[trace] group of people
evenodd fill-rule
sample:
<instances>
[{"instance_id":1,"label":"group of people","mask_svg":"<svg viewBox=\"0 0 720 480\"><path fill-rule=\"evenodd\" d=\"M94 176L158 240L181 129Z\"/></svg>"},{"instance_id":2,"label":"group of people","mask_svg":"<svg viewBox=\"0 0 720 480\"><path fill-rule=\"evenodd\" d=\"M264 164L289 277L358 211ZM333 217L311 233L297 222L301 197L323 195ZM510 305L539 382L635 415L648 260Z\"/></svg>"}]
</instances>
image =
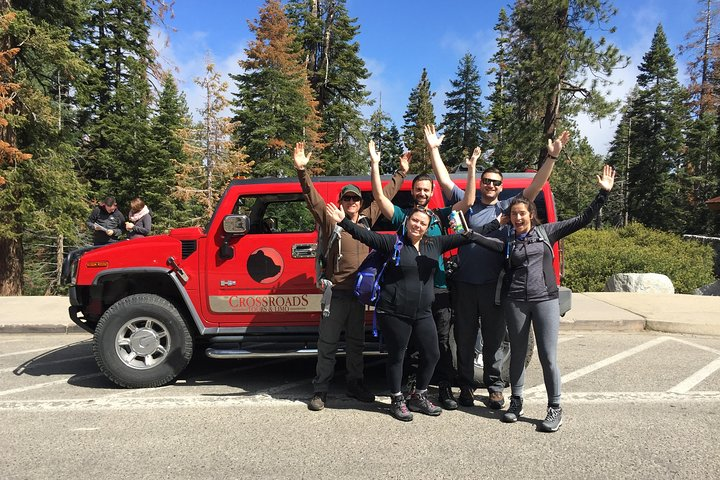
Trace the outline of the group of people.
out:
<instances>
[{"instance_id":1,"label":"group of people","mask_svg":"<svg viewBox=\"0 0 720 480\"><path fill-rule=\"evenodd\" d=\"M375 312L388 352L386 371L391 398L390 414L401 421L411 421L413 411L433 416L460 406L471 407L475 404L474 362L477 333L482 336L483 382L488 390L488 406L494 410L505 407L504 382L500 374L502 357L501 348L507 330L511 346L510 380L511 388L510 406L501 419L512 424L523 414L523 388L529 329L534 328L548 399L547 414L539 429L554 433L563 422L560 401L560 376L557 360L559 320L558 291L552 264L552 244L588 224L605 202L614 182L614 170L606 165L598 179L600 191L592 204L578 217L539 226L534 200L551 174L556 160L569 138L567 130L547 145L547 158L528 187L512 199L500 200L504 176L495 166L485 169L481 175L479 192L476 196L476 163L481 153L478 147L466 162L468 179L465 192L453 182L438 151L444 137L437 135L434 126L425 126L425 139L431 154L432 170L442 190L446 207L432 210L427 207L433 192L433 177L421 173L413 179L411 194L415 205L405 210L391 203L409 169L410 153L405 153L389 183L382 189L379 168L379 156L372 141L369 145L373 202L363 210L361 190L352 183L343 187L337 204L325 202L314 187L305 167L310 159L299 142L293 151L296 170L309 206L327 242L325 260L318 285L325 290L326 310L320 324L314 393L308 408L319 411L325 407L340 335L345 331L348 395L366 403L376 399L363 383L364 306L353 297L355 274L370 247L390 256L395 250L398 236L403 242L397 261L387 263ZM403 366L411 338L420 355L413 391L402 392ZM462 234L448 233L452 211L464 213L469 229ZM379 234L369 229L382 213L398 230L398 234ZM450 281L446 277L443 253L458 247L457 264ZM438 382L438 406L426 395L433 375ZM453 366L449 337L452 325L457 349L457 372ZM451 387L456 377L461 390L456 399Z\"/></svg>"},{"instance_id":2,"label":"group of people","mask_svg":"<svg viewBox=\"0 0 720 480\"><path fill-rule=\"evenodd\" d=\"M114 197L108 196L91 211L86 223L93 233L93 245L104 245L119 241L122 234L126 233L128 239L148 236L152 228L152 212L138 196L130 200L130 208L127 219L117 208L117 203Z\"/></svg>"}]
</instances>

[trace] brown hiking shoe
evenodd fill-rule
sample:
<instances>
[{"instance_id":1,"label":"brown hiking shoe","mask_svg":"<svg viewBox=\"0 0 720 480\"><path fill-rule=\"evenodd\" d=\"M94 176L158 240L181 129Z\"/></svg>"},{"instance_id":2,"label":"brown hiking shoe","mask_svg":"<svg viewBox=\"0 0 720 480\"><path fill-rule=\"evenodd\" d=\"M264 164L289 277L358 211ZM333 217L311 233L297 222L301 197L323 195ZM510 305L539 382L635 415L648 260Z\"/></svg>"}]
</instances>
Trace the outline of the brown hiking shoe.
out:
<instances>
[{"instance_id":1,"label":"brown hiking shoe","mask_svg":"<svg viewBox=\"0 0 720 480\"><path fill-rule=\"evenodd\" d=\"M308 405L308 408L313 411L319 411L324 409L326 401L327 392L315 392L313 396Z\"/></svg>"},{"instance_id":2,"label":"brown hiking shoe","mask_svg":"<svg viewBox=\"0 0 720 480\"><path fill-rule=\"evenodd\" d=\"M499 392L489 391L489 400L488 404L489 408L494 409L501 409L504 405L505 401L503 393L501 391Z\"/></svg>"}]
</instances>

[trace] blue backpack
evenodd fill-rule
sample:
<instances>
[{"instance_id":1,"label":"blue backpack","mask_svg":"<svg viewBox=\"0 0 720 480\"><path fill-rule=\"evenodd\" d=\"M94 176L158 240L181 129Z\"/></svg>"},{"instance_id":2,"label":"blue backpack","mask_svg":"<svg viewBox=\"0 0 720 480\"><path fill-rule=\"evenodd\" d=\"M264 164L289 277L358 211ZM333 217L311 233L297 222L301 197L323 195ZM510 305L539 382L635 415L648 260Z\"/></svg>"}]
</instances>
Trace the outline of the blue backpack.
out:
<instances>
[{"instance_id":1,"label":"blue backpack","mask_svg":"<svg viewBox=\"0 0 720 480\"><path fill-rule=\"evenodd\" d=\"M390 260L394 260L396 267L399 263L400 259L399 253L403 246L401 238L398 234L392 256L388 257L376 250L372 250L358 268L357 278L354 293L358 300L365 305L374 306L378 301L381 287L380 284L385 269Z\"/></svg>"}]
</instances>

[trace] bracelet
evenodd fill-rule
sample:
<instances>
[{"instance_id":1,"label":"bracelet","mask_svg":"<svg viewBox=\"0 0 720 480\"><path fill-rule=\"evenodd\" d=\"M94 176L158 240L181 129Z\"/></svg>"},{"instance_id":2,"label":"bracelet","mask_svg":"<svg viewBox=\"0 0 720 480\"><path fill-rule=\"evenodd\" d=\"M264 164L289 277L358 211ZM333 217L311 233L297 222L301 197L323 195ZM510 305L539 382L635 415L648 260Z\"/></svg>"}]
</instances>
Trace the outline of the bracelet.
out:
<instances>
[{"instance_id":1,"label":"bracelet","mask_svg":"<svg viewBox=\"0 0 720 480\"><path fill-rule=\"evenodd\" d=\"M556 156L550 155L548 152L547 157L551 159L556 160L559 158Z\"/></svg>"}]
</instances>

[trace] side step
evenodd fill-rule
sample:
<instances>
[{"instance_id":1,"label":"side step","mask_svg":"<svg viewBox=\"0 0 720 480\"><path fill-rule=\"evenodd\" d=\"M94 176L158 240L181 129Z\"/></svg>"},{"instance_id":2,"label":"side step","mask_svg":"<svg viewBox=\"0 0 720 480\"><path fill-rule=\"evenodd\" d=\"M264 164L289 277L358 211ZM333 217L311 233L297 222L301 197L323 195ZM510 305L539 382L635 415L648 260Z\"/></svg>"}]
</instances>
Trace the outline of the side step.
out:
<instances>
[{"instance_id":1,"label":"side step","mask_svg":"<svg viewBox=\"0 0 720 480\"><path fill-rule=\"evenodd\" d=\"M253 351L242 349L207 348L205 351L206 357L217 359L263 358L299 357L313 357L317 355L317 349L309 348L287 351ZM384 355L388 352L372 351L365 351L364 356L371 356ZM346 355L345 350L339 349L336 355Z\"/></svg>"}]
</instances>

